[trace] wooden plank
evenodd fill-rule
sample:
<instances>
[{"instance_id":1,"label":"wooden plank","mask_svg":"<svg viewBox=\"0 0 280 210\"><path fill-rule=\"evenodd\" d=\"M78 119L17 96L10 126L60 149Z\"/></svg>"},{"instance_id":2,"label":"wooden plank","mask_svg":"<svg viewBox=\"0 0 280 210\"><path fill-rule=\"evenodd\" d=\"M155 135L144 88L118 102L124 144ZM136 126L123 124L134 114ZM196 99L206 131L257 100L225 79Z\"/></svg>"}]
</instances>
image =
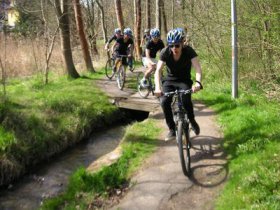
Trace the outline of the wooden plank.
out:
<instances>
[{"instance_id":1,"label":"wooden plank","mask_svg":"<svg viewBox=\"0 0 280 210\"><path fill-rule=\"evenodd\" d=\"M158 101L153 100L149 100L141 99L143 100L136 99L138 100L134 100L130 98L128 99L123 99L117 100L115 101L115 105L121 108L123 108L137 110L151 112L158 108L160 106Z\"/></svg>"}]
</instances>

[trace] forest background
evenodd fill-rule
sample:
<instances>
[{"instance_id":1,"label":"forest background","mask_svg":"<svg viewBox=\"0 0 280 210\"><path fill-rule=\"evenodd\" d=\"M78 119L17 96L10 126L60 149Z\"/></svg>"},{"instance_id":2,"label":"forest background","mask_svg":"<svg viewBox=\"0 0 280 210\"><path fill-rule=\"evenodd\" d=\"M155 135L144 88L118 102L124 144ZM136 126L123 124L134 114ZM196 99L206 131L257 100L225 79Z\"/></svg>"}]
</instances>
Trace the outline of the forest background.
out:
<instances>
[{"instance_id":1,"label":"forest background","mask_svg":"<svg viewBox=\"0 0 280 210\"><path fill-rule=\"evenodd\" d=\"M218 80L231 80L231 62L231 2L215 0L206 1L186 0L159 0L155 1L147 0L86 0L80 1L74 0L52 1L47 0L35 1L30 5L30 1L17 0L14 7L19 13L19 19L16 27L6 33L1 32L0 56L1 60L1 77L3 81L9 78L20 76L28 76L39 73L46 76L47 71L60 74L68 73L71 77L78 77L78 72L95 69L90 62L91 59L96 66L102 66L105 61L106 53L103 49L105 41L112 35L115 28L130 27L134 32L136 58L139 58L140 42L144 29L157 27L161 30L162 38L165 42L167 31L175 27L181 27L187 29L187 37L190 45L194 47L198 52L201 60L204 64L207 77L215 76ZM237 1L238 33L239 84L246 87L261 86L266 90L269 97L275 97L279 89L279 53L280 34L279 23L280 18L279 9L279 0L252 0L250 1ZM63 49L63 56L61 56L60 43ZM60 29L60 39L57 38L59 34Z\"/></svg>"}]
</instances>

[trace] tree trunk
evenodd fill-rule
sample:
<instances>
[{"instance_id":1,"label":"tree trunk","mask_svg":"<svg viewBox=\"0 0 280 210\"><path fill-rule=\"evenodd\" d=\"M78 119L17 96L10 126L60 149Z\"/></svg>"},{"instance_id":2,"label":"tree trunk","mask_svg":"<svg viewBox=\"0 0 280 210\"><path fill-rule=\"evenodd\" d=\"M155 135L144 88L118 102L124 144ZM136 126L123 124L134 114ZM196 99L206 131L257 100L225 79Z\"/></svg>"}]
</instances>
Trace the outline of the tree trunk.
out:
<instances>
[{"instance_id":1,"label":"tree trunk","mask_svg":"<svg viewBox=\"0 0 280 210\"><path fill-rule=\"evenodd\" d=\"M138 60L140 60L141 54L141 46L140 48L141 36L140 34L141 30L141 0L134 0L135 14L135 23L134 27L135 35L135 42L136 56Z\"/></svg>"},{"instance_id":2,"label":"tree trunk","mask_svg":"<svg viewBox=\"0 0 280 210\"><path fill-rule=\"evenodd\" d=\"M122 32L124 28L124 24L122 11L121 0L115 0L115 7L117 19L119 28L121 28Z\"/></svg>"},{"instance_id":3,"label":"tree trunk","mask_svg":"<svg viewBox=\"0 0 280 210\"><path fill-rule=\"evenodd\" d=\"M100 10L101 14L101 20L103 35L104 43L108 42L107 41L107 31L105 25L105 19L103 6L100 4L99 0L95 0Z\"/></svg>"},{"instance_id":4,"label":"tree trunk","mask_svg":"<svg viewBox=\"0 0 280 210\"><path fill-rule=\"evenodd\" d=\"M92 64L91 57L89 51L88 43L86 38L84 28L82 15L80 1L78 0L74 0L72 1L73 3L75 16L76 24L80 40L82 48L83 55L87 70L91 72L95 72L95 71Z\"/></svg>"},{"instance_id":5,"label":"tree trunk","mask_svg":"<svg viewBox=\"0 0 280 210\"><path fill-rule=\"evenodd\" d=\"M164 1L161 1L161 9L163 20L163 29L165 34L165 38L167 34L167 29L168 31L167 27L167 23L166 16L165 12Z\"/></svg>"},{"instance_id":6,"label":"tree trunk","mask_svg":"<svg viewBox=\"0 0 280 210\"><path fill-rule=\"evenodd\" d=\"M86 13L87 19L86 18L87 26L87 30L90 47L90 50L92 54L92 56L94 56L98 57L99 54L98 51L96 44L96 38L95 27L92 26L95 26L95 21L94 4L95 2L87 0L86 1L87 5L86 6L87 15ZM98 28L97 26L96 28Z\"/></svg>"},{"instance_id":7,"label":"tree trunk","mask_svg":"<svg viewBox=\"0 0 280 210\"><path fill-rule=\"evenodd\" d=\"M161 16L160 13L161 15L160 9L161 5L160 4L161 0L156 0L156 29L157 27L160 31L161 27Z\"/></svg>"},{"instance_id":8,"label":"tree trunk","mask_svg":"<svg viewBox=\"0 0 280 210\"><path fill-rule=\"evenodd\" d=\"M69 17L69 13L68 9L69 4L68 0L61 0L56 0L54 1L56 12L56 13L59 25L61 41L61 48L65 66L67 72L69 77L73 78L77 78L80 77L74 65L70 41L70 36Z\"/></svg>"},{"instance_id":9,"label":"tree trunk","mask_svg":"<svg viewBox=\"0 0 280 210\"><path fill-rule=\"evenodd\" d=\"M172 30L174 27L174 0L172 0Z\"/></svg>"},{"instance_id":10,"label":"tree trunk","mask_svg":"<svg viewBox=\"0 0 280 210\"><path fill-rule=\"evenodd\" d=\"M150 7L151 3L150 0L146 0L146 28L151 29L151 12Z\"/></svg>"}]
</instances>

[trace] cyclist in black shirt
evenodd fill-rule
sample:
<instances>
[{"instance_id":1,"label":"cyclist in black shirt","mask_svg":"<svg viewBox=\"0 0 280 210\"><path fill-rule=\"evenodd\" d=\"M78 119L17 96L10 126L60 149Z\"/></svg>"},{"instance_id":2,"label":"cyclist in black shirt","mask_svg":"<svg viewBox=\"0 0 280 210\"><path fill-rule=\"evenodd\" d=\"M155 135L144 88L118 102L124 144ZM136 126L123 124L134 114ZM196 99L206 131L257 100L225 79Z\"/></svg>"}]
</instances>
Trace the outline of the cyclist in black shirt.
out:
<instances>
[{"instance_id":1,"label":"cyclist in black shirt","mask_svg":"<svg viewBox=\"0 0 280 210\"><path fill-rule=\"evenodd\" d=\"M184 40L184 35L181 30L173 29L168 33L167 38L168 47L164 48L161 52L160 59L157 64L155 75L155 96L161 96L163 92L167 92L174 91L177 89L182 89L184 90L192 88L193 92L199 91L201 87L202 70L196 53L190 46L184 46L183 42ZM175 136L175 123L173 118L171 106L172 98L164 96L163 95L160 99L166 122L169 128L169 132L165 139L167 141L173 139ZM200 128L195 119L191 97L191 94L183 94L182 96L183 106L186 111L192 127L197 136L200 132ZM164 64L166 64L168 74L163 82L161 91L161 82L160 84L162 69ZM191 69L192 65L196 71L196 80L194 84L191 78Z\"/></svg>"},{"instance_id":2,"label":"cyclist in black shirt","mask_svg":"<svg viewBox=\"0 0 280 210\"><path fill-rule=\"evenodd\" d=\"M130 28L126 28L125 30L124 28L124 36L117 39L113 47L115 50L116 55L115 55L117 59L115 63L115 66L117 66L117 62L118 63L121 56L119 55L127 55L128 57L128 58L133 56L133 43L134 45L132 38L132 31ZM127 59L124 57L122 57L122 63L125 65L127 65ZM128 50L129 49L131 50Z\"/></svg>"},{"instance_id":3,"label":"cyclist in black shirt","mask_svg":"<svg viewBox=\"0 0 280 210\"><path fill-rule=\"evenodd\" d=\"M114 39L115 41L119 38L122 37L121 29L119 28L118 28L114 30L115 33L114 34L107 42L105 45L105 50L109 50L109 45Z\"/></svg>"},{"instance_id":4,"label":"cyclist in black shirt","mask_svg":"<svg viewBox=\"0 0 280 210\"><path fill-rule=\"evenodd\" d=\"M164 48L164 44L162 40L160 38L160 33L159 29L155 28L151 30L151 40L148 41L146 45L145 54L143 54L142 61L144 65L147 69L144 75L144 77L141 81L141 85L144 87L148 86L148 83L146 79L148 78L155 69L156 67L157 60L155 59L156 57L157 52L163 49Z\"/></svg>"}]
</instances>

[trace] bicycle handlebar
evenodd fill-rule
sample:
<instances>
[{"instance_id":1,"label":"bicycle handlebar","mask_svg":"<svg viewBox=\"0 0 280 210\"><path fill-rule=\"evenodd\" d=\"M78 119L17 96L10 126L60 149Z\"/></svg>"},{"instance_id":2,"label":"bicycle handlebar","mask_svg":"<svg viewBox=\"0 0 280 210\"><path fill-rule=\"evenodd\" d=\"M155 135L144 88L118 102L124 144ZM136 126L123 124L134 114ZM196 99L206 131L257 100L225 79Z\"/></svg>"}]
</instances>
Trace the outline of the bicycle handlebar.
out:
<instances>
[{"instance_id":1,"label":"bicycle handlebar","mask_svg":"<svg viewBox=\"0 0 280 210\"><path fill-rule=\"evenodd\" d=\"M169 92L165 92L164 95L165 96L170 97L168 96L177 95L180 93L186 94L190 94L193 93L192 89L187 89L189 90L177 90Z\"/></svg>"},{"instance_id":2,"label":"bicycle handlebar","mask_svg":"<svg viewBox=\"0 0 280 210\"><path fill-rule=\"evenodd\" d=\"M116 55L116 57L128 57L128 55Z\"/></svg>"}]
</instances>

